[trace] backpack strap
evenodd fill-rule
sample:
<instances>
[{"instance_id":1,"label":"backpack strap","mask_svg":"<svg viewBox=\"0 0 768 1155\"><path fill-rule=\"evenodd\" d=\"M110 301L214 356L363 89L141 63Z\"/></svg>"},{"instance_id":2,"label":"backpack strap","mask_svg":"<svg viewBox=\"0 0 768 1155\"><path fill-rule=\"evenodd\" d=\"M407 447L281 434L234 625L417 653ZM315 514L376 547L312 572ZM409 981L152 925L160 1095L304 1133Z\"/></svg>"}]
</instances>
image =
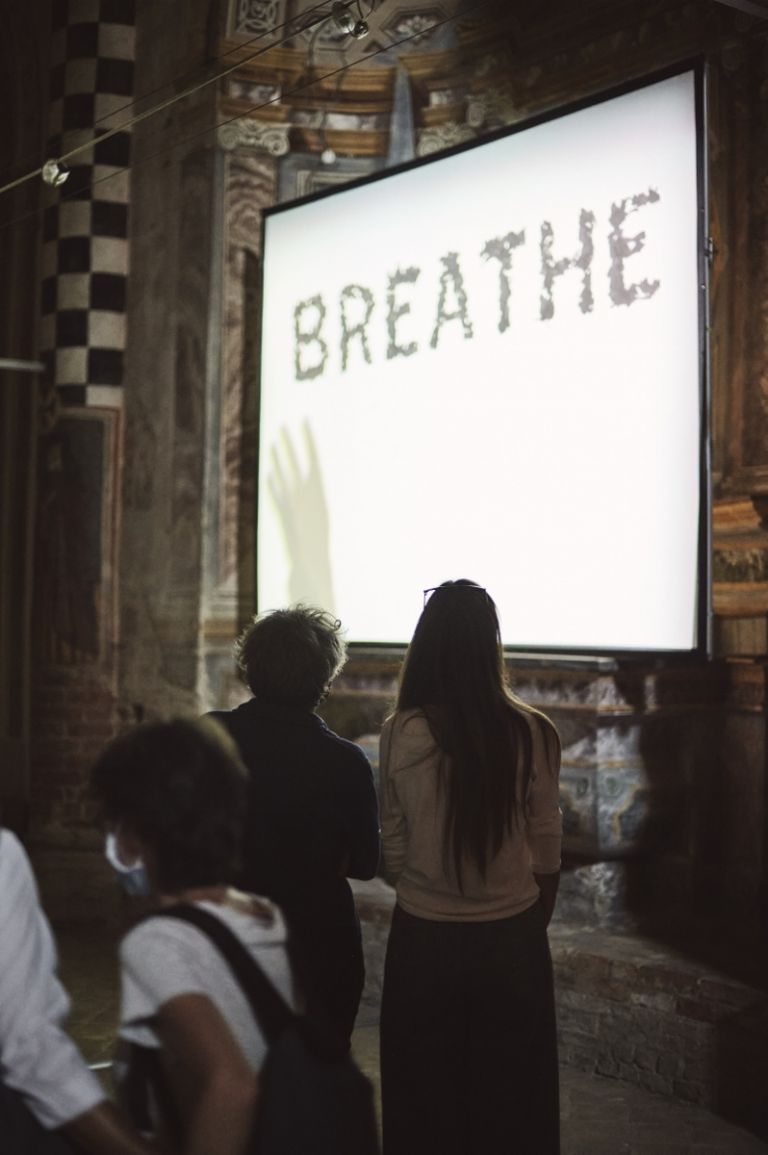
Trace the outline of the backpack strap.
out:
<instances>
[{"instance_id":1,"label":"backpack strap","mask_svg":"<svg viewBox=\"0 0 768 1155\"><path fill-rule=\"evenodd\" d=\"M267 1042L271 1046L287 1027L297 1021L298 1017L266 976L258 963L239 939L219 918L195 905L184 903L153 912L147 918L174 918L197 927L215 946L228 964L236 981L248 1000L255 1018Z\"/></svg>"}]
</instances>

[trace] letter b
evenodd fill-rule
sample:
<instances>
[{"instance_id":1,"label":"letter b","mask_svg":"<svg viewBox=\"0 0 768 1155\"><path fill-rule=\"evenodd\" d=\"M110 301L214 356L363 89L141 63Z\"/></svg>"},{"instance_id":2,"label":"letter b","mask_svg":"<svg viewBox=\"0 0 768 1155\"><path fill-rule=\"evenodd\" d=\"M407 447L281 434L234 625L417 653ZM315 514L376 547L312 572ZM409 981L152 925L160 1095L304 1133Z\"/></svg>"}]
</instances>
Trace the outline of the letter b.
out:
<instances>
[{"instance_id":1,"label":"letter b","mask_svg":"<svg viewBox=\"0 0 768 1155\"><path fill-rule=\"evenodd\" d=\"M295 354L294 359L296 380L312 379L321 375L325 368L328 356L328 347L326 341L320 336L326 314L326 308L321 295L319 294L297 304L294 313ZM316 313L312 327L304 328L304 314L314 309ZM310 357L309 349L313 346L317 349L314 361L307 362Z\"/></svg>"}]
</instances>

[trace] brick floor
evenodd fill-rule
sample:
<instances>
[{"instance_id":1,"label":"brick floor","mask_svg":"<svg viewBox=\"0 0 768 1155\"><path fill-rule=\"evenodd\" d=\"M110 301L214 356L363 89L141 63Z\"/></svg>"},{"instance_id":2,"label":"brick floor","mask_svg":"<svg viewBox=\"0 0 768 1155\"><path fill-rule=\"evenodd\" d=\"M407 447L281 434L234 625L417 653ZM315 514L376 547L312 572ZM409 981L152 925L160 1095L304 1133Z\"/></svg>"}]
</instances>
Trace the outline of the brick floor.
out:
<instances>
[{"instance_id":1,"label":"brick floor","mask_svg":"<svg viewBox=\"0 0 768 1155\"><path fill-rule=\"evenodd\" d=\"M622 1082L563 1067L561 1071L561 1111L562 1155L767 1155L768 1145L699 1106L680 1103ZM90 1062L105 1061L111 1056L117 1009L117 980L114 930L97 924L77 927L57 928L62 977L74 1001L70 1029ZM378 1089L378 1031L375 1000L368 999L362 1008L353 1042L355 1057Z\"/></svg>"},{"instance_id":2,"label":"brick floor","mask_svg":"<svg viewBox=\"0 0 768 1155\"><path fill-rule=\"evenodd\" d=\"M561 1155L762 1155L768 1152L768 1146L747 1132L696 1106L681 1103L614 1080L585 1073L561 1066ZM378 1027L374 1024L356 1028L353 1040L353 1052L360 1066L372 1080L378 1092Z\"/></svg>"}]
</instances>

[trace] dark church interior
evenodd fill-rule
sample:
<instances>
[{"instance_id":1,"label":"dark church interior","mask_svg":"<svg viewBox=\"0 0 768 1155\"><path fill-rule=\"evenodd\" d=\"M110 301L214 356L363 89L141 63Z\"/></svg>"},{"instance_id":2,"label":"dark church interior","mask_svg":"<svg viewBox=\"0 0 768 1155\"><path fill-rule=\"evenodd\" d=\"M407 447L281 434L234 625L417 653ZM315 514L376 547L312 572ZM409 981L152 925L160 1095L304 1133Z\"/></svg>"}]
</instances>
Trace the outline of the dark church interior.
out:
<instances>
[{"instance_id":1,"label":"dark church interior","mask_svg":"<svg viewBox=\"0 0 768 1155\"><path fill-rule=\"evenodd\" d=\"M470 143L693 61L704 70L707 293L703 331L707 380L707 552L708 652L663 656L507 653L512 690L553 720L561 739L562 866L559 898L549 934L554 970L560 1069L560 1130L563 1155L746 1155L768 1150L768 2L762 0L387 0L318 5L309 0L4 0L0 59L0 820L26 847L59 950L61 979L73 1003L67 1029L108 1086L117 1019L116 945L133 915L103 856L103 832L88 785L91 766L110 739L140 723L230 709L247 698L233 661L232 644L257 611L256 538L262 284L262 218L265 210ZM363 747L377 775L379 732L395 701L403 647L355 645L320 713L332 730ZM367 980L352 1041L353 1056L378 1087L378 1026L385 948L396 894L384 871L352 886L363 933ZM598 484L612 490L623 484L610 461ZM556 539L563 527L554 508L546 531ZM560 574L567 599L569 559L565 550Z\"/></svg>"}]
</instances>

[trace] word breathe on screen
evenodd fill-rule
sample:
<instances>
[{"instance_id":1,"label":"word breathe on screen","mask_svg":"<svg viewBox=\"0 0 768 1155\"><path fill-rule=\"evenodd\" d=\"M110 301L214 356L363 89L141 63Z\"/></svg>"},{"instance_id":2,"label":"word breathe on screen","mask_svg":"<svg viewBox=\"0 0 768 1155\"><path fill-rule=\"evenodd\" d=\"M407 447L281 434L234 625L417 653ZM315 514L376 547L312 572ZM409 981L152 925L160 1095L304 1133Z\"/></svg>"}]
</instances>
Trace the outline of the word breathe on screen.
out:
<instances>
[{"instance_id":1,"label":"word breathe on screen","mask_svg":"<svg viewBox=\"0 0 768 1155\"><path fill-rule=\"evenodd\" d=\"M579 214L579 252L572 257L553 257L554 229L550 221L541 222L538 244L541 274L539 316L542 321L552 320L555 313L554 287L557 279L573 268L581 271L581 289L577 307L585 315L594 310L592 268L595 244L595 213L583 208ZM627 238L623 229L628 217L640 207L660 201L658 190L653 189L611 204L610 229L605 239L610 255L607 290L612 305L627 306L656 294L661 281L645 279L626 285L624 272L626 259L644 248L645 232ZM293 312L295 380L310 380L321 376L329 365L330 349L324 334L328 306L320 291L297 304ZM476 331L462 269L463 258L455 251L440 256L441 271L436 279L434 324L427 344L434 350L438 347L442 326L458 320L465 339L472 339ZM351 341L358 339L365 364L373 363L368 328L380 311L372 288L359 284L348 284L341 289L338 300L340 370L349 369ZM397 327L411 312L411 304L402 298L402 286L415 285L423 275L420 267L399 268L387 276L385 298L386 360L412 356L420 350L417 340L404 341ZM495 317L499 334L511 327L510 308L514 251L526 243L526 229L487 239L478 256L487 263L498 262L498 311Z\"/></svg>"},{"instance_id":2,"label":"word breathe on screen","mask_svg":"<svg viewBox=\"0 0 768 1155\"><path fill-rule=\"evenodd\" d=\"M411 635L421 607L421 591L448 578L468 577L485 586L499 605L505 644L551 652L680 651L696 647L706 582L698 571L702 500L698 157L695 77L686 72L462 150L266 214L264 235L257 546L258 605L261 610L301 601L322 605L341 619L351 642L404 644Z\"/></svg>"}]
</instances>

